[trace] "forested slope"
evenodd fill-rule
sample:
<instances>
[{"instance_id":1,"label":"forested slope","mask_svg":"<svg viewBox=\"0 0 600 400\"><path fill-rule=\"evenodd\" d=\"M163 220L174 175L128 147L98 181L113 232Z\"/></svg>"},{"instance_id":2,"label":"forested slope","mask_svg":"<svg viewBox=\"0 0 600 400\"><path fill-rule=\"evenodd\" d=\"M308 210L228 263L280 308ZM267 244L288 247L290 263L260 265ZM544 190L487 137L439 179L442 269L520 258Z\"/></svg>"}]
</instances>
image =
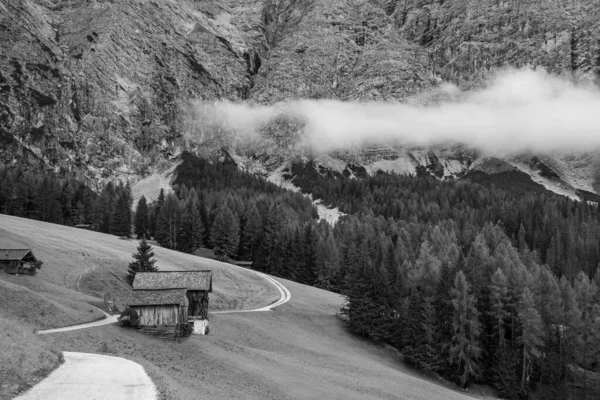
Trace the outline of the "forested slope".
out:
<instances>
[{"instance_id":1,"label":"forested slope","mask_svg":"<svg viewBox=\"0 0 600 400\"><path fill-rule=\"evenodd\" d=\"M188 153L175 172L174 192L160 196L158 201L147 206L145 229L139 230L137 217L135 223L138 236L154 236L162 246L191 253L201 247L212 249L216 257L252 260L257 270L344 294L348 300L342 311L354 332L400 348L409 364L467 386L474 382L490 382L506 397L525 396L536 389L556 398L598 394L594 379L583 380L580 368L597 371L600 340L598 333L599 306L600 214L596 203L578 202L550 193L524 193L483 186L470 181L441 182L431 177L411 177L383 173L358 179L338 177L302 179L302 168L293 168L295 185L347 213L334 227L319 221L312 202L301 194L285 190L241 170L230 162L210 163ZM131 223L128 187L109 185L97 196L76 181L50 174L2 170L1 212L73 224L72 209L78 223L90 224L103 231L121 235L120 227ZM40 187L54 188L42 198ZM53 212L42 212L48 205Z\"/></svg>"}]
</instances>

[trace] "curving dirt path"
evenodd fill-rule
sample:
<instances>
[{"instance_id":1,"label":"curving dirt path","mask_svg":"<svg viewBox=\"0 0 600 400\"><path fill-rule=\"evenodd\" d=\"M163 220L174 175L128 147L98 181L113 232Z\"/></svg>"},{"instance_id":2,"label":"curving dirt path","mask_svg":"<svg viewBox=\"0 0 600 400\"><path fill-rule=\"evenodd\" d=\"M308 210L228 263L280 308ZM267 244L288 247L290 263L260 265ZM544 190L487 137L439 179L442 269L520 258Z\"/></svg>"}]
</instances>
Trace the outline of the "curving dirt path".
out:
<instances>
[{"instance_id":1,"label":"curving dirt path","mask_svg":"<svg viewBox=\"0 0 600 400\"><path fill-rule=\"evenodd\" d=\"M108 314L101 310L99 310L105 314L105 318L104 319L92 322L81 324L64 327L44 330L37 331L38 334L45 334L65 332L82 329L97 327L110 324L116 323L118 319L119 315L112 315Z\"/></svg>"},{"instance_id":2,"label":"curving dirt path","mask_svg":"<svg viewBox=\"0 0 600 400\"><path fill-rule=\"evenodd\" d=\"M210 312L210 314L225 314L234 313L257 312L271 311L276 307L286 303L291 299L291 294L289 290L282 284L278 281L272 277L266 274L256 271L252 271L263 278L276 287L280 294L280 298L275 302L267 306L255 309L247 310L232 310L218 311Z\"/></svg>"},{"instance_id":3,"label":"curving dirt path","mask_svg":"<svg viewBox=\"0 0 600 400\"><path fill-rule=\"evenodd\" d=\"M80 399L111 400L149 400L156 399L157 395L156 387L144 370L142 366L132 361L117 357L95 354L68 352L64 352L65 362L46 378L23 395L19 396L16 400L76 400Z\"/></svg>"}]
</instances>

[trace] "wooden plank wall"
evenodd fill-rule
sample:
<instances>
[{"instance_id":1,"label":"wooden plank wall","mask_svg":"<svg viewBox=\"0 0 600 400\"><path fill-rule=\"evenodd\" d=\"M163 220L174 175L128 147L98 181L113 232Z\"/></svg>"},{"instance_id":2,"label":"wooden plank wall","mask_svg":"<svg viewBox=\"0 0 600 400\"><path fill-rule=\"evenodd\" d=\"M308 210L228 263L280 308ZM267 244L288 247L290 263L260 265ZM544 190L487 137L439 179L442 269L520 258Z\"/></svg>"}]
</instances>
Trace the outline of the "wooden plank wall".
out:
<instances>
[{"instance_id":1,"label":"wooden plank wall","mask_svg":"<svg viewBox=\"0 0 600 400\"><path fill-rule=\"evenodd\" d=\"M184 306L180 306L180 316L179 323L184 323L184 324L188 322L188 306L186 305Z\"/></svg>"},{"instance_id":2,"label":"wooden plank wall","mask_svg":"<svg viewBox=\"0 0 600 400\"><path fill-rule=\"evenodd\" d=\"M140 316L140 323L142 326L167 325L176 325L179 321L179 313L180 307L177 305L163 305L159 306L138 306L132 307Z\"/></svg>"}]
</instances>

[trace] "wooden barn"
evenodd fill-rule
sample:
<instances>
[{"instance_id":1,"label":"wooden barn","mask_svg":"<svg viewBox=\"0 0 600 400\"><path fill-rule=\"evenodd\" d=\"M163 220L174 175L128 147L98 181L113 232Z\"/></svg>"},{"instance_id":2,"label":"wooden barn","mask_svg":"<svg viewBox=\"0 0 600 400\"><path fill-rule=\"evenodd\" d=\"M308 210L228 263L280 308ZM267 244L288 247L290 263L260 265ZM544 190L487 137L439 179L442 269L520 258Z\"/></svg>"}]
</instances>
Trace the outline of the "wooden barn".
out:
<instances>
[{"instance_id":1,"label":"wooden barn","mask_svg":"<svg viewBox=\"0 0 600 400\"><path fill-rule=\"evenodd\" d=\"M188 301L185 289L168 289L166 290L134 290L131 294L127 302L129 307L136 312L140 319L141 330L146 333L166 338L177 338L181 336L183 331L183 327L188 324Z\"/></svg>"},{"instance_id":2,"label":"wooden barn","mask_svg":"<svg viewBox=\"0 0 600 400\"><path fill-rule=\"evenodd\" d=\"M30 249L0 249L0 268L4 267L7 273L14 274L22 274L35 275L43 263L38 261Z\"/></svg>"},{"instance_id":3,"label":"wooden barn","mask_svg":"<svg viewBox=\"0 0 600 400\"><path fill-rule=\"evenodd\" d=\"M134 291L143 290L160 290L185 289L185 293L188 301L188 318L190 321L197 320L208 320L208 315L209 293L212 293L212 271L207 270L201 271L179 271L141 272L136 274L133 284Z\"/></svg>"}]
</instances>

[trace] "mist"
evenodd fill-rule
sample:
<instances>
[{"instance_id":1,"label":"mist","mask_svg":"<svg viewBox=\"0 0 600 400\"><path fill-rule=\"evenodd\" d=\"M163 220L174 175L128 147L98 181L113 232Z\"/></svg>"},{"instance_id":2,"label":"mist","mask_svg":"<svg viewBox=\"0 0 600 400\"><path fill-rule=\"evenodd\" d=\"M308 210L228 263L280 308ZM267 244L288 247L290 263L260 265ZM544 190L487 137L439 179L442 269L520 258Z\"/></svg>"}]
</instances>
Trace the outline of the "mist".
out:
<instances>
[{"instance_id":1,"label":"mist","mask_svg":"<svg viewBox=\"0 0 600 400\"><path fill-rule=\"evenodd\" d=\"M600 148L600 91L595 85L576 83L544 72L528 70L508 70L497 74L483 89L464 92L451 85L444 85L433 94L437 101L409 101L405 103L365 102L346 102L334 100L293 100L266 106L230 102L198 103L193 105L194 117L190 125L210 123L242 137L255 138L277 119L282 117L300 122L302 143L317 151L325 151L369 144L382 143L410 146L427 146L452 143L466 144L490 155L502 155L527 151L540 152L563 152L592 151Z\"/></svg>"}]
</instances>

